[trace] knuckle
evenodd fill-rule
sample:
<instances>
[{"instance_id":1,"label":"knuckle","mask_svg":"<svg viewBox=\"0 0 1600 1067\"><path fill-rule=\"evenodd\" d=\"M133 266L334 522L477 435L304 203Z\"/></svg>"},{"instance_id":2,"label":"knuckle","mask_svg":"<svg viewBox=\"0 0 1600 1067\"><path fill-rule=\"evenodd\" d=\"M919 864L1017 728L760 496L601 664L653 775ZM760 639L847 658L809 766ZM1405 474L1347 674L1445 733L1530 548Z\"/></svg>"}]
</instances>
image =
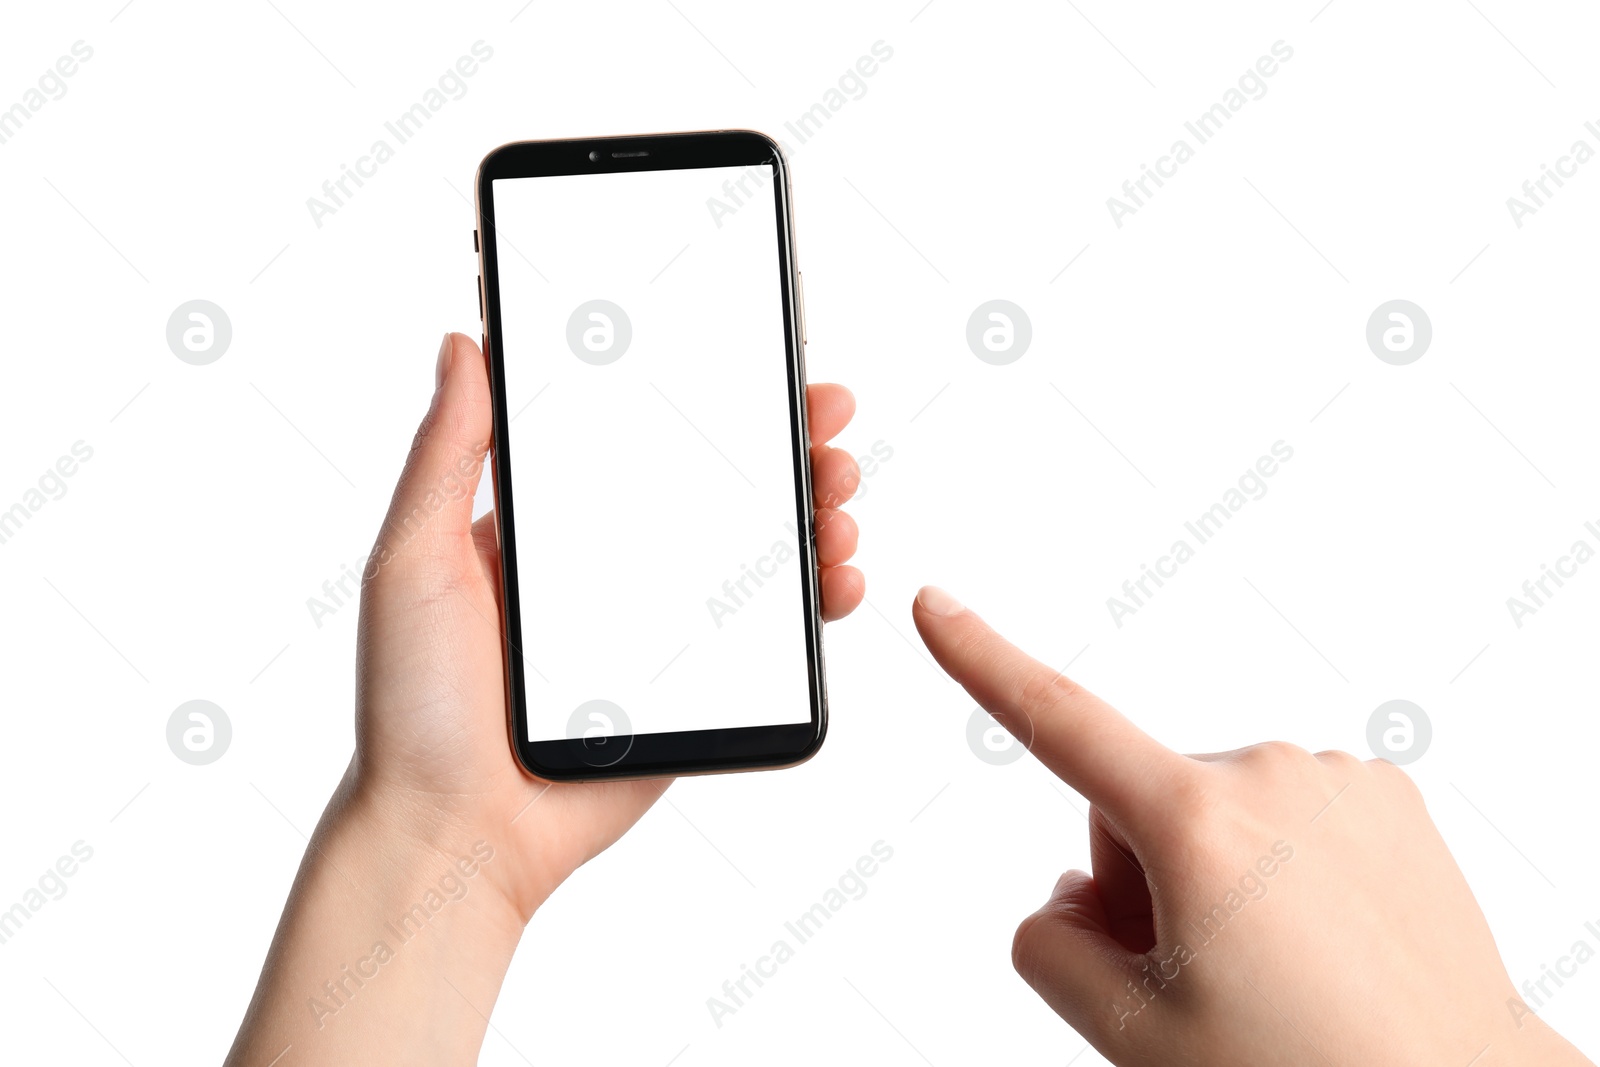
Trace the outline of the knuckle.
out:
<instances>
[{"instance_id":1,"label":"knuckle","mask_svg":"<svg viewBox=\"0 0 1600 1067\"><path fill-rule=\"evenodd\" d=\"M1042 912L1036 912L1023 919L1014 933L1011 953L1012 965L1017 974L1031 985L1040 973L1042 963L1040 941L1037 935L1038 924L1047 920Z\"/></svg>"},{"instance_id":2,"label":"knuckle","mask_svg":"<svg viewBox=\"0 0 1600 1067\"><path fill-rule=\"evenodd\" d=\"M412 441L411 452L415 453L419 451L429 439L439 431L440 407L436 399L425 413L416 430Z\"/></svg>"},{"instance_id":3,"label":"knuckle","mask_svg":"<svg viewBox=\"0 0 1600 1067\"><path fill-rule=\"evenodd\" d=\"M1314 759L1331 769L1351 774L1363 769L1365 765L1359 758L1344 750L1326 750L1315 753Z\"/></svg>"},{"instance_id":4,"label":"knuckle","mask_svg":"<svg viewBox=\"0 0 1600 1067\"><path fill-rule=\"evenodd\" d=\"M1315 757L1307 750L1290 742L1279 740L1273 740L1251 746L1241 751L1240 762L1249 766L1273 772L1287 771L1301 767L1314 761Z\"/></svg>"},{"instance_id":5,"label":"knuckle","mask_svg":"<svg viewBox=\"0 0 1600 1067\"><path fill-rule=\"evenodd\" d=\"M1084 693L1083 689L1063 674L1047 675L1031 672L1020 684L1018 695L1019 701L1024 708L1036 708L1045 709L1055 707L1078 698Z\"/></svg>"},{"instance_id":6,"label":"knuckle","mask_svg":"<svg viewBox=\"0 0 1600 1067\"><path fill-rule=\"evenodd\" d=\"M1188 771L1174 775L1166 784L1165 792L1173 815L1154 831L1162 839L1152 843L1166 847L1183 847L1195 842L1211 841L1219 837L1229 819L1226 797L1215 781L1215 776L1203 765L1198 765Z\"/></svg>"},{"instance_id":7,"label":"knuckle","mask_svg":"<svg viewBox=\"0 0 1600 1067\"><path fill-rule=\"evenodd\" d=\"M1257 746L1264 758L1282 762L1301 761L1310 755L1307 750L1291 742L1280 740L1271 740Z\"/></svg>"},{"instance_id":8,"label":"knuckle","mask_svg":"<svg viewBox=\"0 0 1600 1067\"><path fill-rule=\"evenodd\" d=\"M1423 795L1415 780L1402 768L1387 759L1376 758L1365 761L1365 766L1371 769L1375 776L1410 799L1421 800Z\"/></svg>"}]
</instances>

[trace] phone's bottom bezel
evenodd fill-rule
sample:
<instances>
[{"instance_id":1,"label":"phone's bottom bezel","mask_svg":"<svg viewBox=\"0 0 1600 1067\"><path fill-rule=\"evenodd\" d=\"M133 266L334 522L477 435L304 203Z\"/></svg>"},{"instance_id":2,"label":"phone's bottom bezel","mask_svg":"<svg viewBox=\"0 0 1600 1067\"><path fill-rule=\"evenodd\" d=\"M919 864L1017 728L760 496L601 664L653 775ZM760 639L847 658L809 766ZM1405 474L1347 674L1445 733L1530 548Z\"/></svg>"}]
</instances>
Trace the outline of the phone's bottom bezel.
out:
<instances>
[{"instance_id":1,"label":"phone's bottom bezel","mask_svg":"<svg viewBox=\"0 0 1600 1067\"><path fill-rule=\"evenodd\" d=\"M826 733L826 721L777 725L628 735L597 739L562 739L533 742L516 739L513 747L524 771L538 778L551 781L611 780L668 777L789 767L806 761L820 748Z\"/></svg>"}]
</instances>

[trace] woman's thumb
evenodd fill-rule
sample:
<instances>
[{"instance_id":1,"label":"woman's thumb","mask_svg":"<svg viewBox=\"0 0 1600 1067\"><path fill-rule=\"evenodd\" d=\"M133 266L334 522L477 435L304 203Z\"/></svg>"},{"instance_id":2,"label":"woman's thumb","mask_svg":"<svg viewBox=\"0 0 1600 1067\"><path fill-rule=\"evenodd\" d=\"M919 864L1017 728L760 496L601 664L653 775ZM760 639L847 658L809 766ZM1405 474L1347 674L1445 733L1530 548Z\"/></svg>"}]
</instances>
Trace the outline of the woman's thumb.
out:
<instances>
[{"instance_id":1,"label":"woman's thumb","mask_svg":"<svg viewBox=\"0 0 1600 1067\"><path fill-rule=\"evenodd\" d=\"M1126 1047L1126 1031L1151 994L1143 985L1148 958L1127 950L1110 936L1105 909L1090 875L1078 870L1062 874L1048 902L1019 925L1013 941L1013 964L1020 976L1068 1023L1110 1059L1112 1050Z\"/></svg>"},{"instance_id":2,"label":"woman's thumb","mask_svg":"<svg viewBox=\"0 0 1600 1067\"><path fill-rule=\"evenodd\" d=\"M492 436L492 402L484 359L476 344L463 335L448 332L441 343L436 368L436 390L415 437L367 569L369 578L392 562L437 557L471 543L472 506Z\"/></svg>"}]
</instances>

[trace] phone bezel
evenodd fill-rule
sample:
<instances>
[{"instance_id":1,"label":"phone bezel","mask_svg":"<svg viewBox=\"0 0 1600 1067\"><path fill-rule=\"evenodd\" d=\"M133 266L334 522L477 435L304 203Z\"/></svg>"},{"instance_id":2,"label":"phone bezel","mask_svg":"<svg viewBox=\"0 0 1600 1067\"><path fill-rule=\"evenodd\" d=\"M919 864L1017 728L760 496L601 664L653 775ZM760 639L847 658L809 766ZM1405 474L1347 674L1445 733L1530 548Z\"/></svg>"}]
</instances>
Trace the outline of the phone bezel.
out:
<instances>
[{"instance_id":1,"label":"phone bezel","mask_svg":"<svg viewBox=\"0 0 1600 1067\"><path fill-rule=\"evenodd\" d=\"M494 411L493 477L501 567L502 634L510 745L520 765L532 776L555 781L673 776L794 766L814 756L826 736L827 710L805 390L804 344L799 305L789 166L778 142L753 130L697 132L517 142L496 147L481 162L476 179L477 238L484 334ZM528 742L527 684L522 657L521 597L517 577L515 493L509 449L500 445L510 439L501 330L497 236L494 223L493 182L499 179L730 166L769 167L774 194L789 398L796 509L811 714L810 723L630 735L591 742L583 739ZM619 758L603 747L613 742L625 750Z\"/></svg>"}]
</instances>

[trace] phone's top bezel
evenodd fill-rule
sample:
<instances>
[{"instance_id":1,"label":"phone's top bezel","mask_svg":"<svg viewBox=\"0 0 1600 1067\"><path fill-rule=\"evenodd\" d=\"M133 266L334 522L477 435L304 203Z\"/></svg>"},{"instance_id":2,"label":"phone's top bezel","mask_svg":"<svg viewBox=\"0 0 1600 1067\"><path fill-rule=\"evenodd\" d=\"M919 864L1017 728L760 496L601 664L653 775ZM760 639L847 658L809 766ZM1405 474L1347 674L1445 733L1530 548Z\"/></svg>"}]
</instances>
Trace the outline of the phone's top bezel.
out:
<instances>
[{"instance_id":1,"label":"phone's top bezel","mask_svg":"<svg viewBox=\"0 0 1600 1067\"><path fill-rule=\"evenodd\" d=\"M476 178L477 228L485 350L488 356L494 411L493 473L500 545L509 733L512 750L526 772L547 780L613 779L684 775L791 766L809 759L822 744L827 728L827 702L823 663L820 591L817 587L802 331L799 316L789 168L780 145L770 137L754 131L732 130L507 143L493 150L482 161ZM579 739L529 742L526 680L522 654L521 599L517 577L516 518L510 450L500 445L510 440L502 345L493 182L505 179L738 166L769 167L774 194L789 392L791 439L796 477L796 529L802 532L801 570L811 715L810 723L633 735L594 743Z\"/></svg>"}]
</instances>

